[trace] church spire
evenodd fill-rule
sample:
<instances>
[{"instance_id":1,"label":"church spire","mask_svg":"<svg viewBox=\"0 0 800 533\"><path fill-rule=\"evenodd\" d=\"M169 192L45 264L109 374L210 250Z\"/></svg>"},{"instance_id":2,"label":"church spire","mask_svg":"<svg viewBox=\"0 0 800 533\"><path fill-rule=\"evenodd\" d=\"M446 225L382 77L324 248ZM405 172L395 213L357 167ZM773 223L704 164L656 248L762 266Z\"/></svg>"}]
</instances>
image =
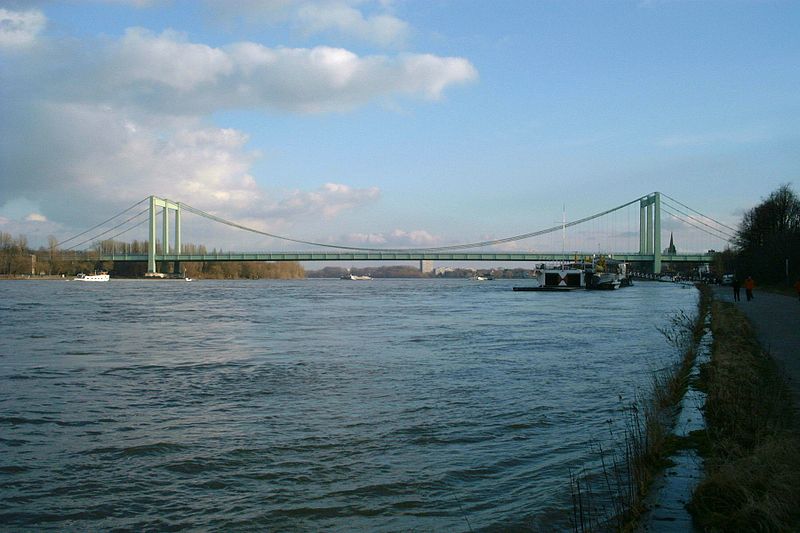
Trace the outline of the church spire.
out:
<instances>
[{"instance_id":1,"label":"church spire","mask_svg":"<svg viewBox=\"0 0 800 533\"><path fill-rule=\"evenodd\" d=\"M671 255L675 255L676 253L676 249L674 243L673 233L671 231L670 238L670 242L668 248L664 249L664 254Z\"/></svg>"}]
</instances>

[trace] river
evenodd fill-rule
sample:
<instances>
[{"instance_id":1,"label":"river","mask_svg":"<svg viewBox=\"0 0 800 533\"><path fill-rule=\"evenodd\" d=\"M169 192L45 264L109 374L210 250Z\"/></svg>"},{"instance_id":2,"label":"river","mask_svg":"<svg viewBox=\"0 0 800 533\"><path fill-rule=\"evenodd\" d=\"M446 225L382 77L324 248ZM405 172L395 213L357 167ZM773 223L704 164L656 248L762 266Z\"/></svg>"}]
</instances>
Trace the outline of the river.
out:
<instances>
[{"instance_id":1,"label":"river","mask_svg":"<svg viewBox=\"0 0 800 533\"><path fill-rule=\"evenodd\" d=\"M510 290L523 281L411 280L344 281L311 279L292 281L169 281L113 280L107 283L44 281L0 282L0 530L205 530L343 531L565 529L570 509L569 474L596 460L593 443L614 441L608 426L619 427L622 406L648 387L651 371L678 357L657 328L667 326L676 310L695 311L696 290L669 283L643 283L613 292L532 293Z\"/></svg>"}]
</instances>

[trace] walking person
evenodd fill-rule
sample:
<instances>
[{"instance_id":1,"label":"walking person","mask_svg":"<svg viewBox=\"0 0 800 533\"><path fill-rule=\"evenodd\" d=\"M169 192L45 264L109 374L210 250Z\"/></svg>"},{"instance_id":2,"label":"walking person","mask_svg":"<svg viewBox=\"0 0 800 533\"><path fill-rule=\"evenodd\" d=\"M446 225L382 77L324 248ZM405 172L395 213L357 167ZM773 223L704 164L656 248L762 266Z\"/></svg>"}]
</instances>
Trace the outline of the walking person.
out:
<instances>
[{"instance_id":1,"label":"walking person","mask_svg":"<svg viewBox=\"0 0 800 533\"><path fill-rule=\"evenodd\" d=\"M739 279L735 276L732 281L731 285L732 285L734 301L740 301L740 293L741 283Z\"/></svg>"},{"instance_id":2,"label":"walking person","mask_svg":"<svg viewBox=\"0 0 800 533\"><path fill-rule=\"evenodd\" d=\"M798 278L794 284L794 287L798 296L798 299L800 299L800 278Z\"/></svg>"},{"instance_id":3,"label":"walking person","mask_svg":"<svg viewBox=\"0 0 800 533\"><path fill-rule=\"evenodd\" d=\"M746 294L747 301L753 300L753 289L755 285L753 278L749 276L745 279L744 283Z\"/></svg>"}]
</instances>

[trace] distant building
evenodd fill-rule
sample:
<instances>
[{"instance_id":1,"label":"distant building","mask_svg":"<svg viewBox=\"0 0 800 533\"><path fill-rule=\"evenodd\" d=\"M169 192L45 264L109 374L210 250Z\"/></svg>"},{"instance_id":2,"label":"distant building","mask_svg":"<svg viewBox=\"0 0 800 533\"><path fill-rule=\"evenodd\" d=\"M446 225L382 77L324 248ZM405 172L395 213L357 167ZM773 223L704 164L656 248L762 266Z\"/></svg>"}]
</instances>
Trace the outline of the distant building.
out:
<instances>
[{"instance_id":1,"label":"distant building","mask_svg":"<svg viewBox=\"0 0 800 533\"><path fill-rule=\"evenodd\" d=\"M671 231L670 238L670 242L669 246L665 249L661 252L665 255L676 255L676 248L674 244L674 241L672 232Z\"/></svg>"},{"instance_id":2,"label":"distant building","mask_svg":"<svg viewBox=\"0 0 800 533\"><path fill-rule=\"evenodd\" d=\"M433 261L431 260L420 260L420 266L419 268L421 273L429 273L433 272Z\"/></svg>"}]
</instances>

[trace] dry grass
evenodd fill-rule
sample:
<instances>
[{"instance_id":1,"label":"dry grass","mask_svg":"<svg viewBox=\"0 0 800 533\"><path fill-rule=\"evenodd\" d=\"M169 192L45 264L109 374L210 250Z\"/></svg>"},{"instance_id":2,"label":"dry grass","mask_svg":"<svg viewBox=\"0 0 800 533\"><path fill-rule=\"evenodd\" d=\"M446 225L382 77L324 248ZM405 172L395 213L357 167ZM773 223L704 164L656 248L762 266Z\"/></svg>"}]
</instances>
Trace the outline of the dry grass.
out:
<instances>
[{"instance_id":1,"label":"dry grass","mask_svg":"<svg viewBox=\"0 0 800 533\"><path fill-rule=\"evenodd\" d=\"M714 341L712 360L702 373L704 387L708 395L705 408L709 447L705 450L708 475L696 490L689 508L704 531L800 531L800 438L794 429L791 398L770 357L762 352L746 319L730 304L714 302L712 313L712 326Z\"/></svg>"}]
</instances>

